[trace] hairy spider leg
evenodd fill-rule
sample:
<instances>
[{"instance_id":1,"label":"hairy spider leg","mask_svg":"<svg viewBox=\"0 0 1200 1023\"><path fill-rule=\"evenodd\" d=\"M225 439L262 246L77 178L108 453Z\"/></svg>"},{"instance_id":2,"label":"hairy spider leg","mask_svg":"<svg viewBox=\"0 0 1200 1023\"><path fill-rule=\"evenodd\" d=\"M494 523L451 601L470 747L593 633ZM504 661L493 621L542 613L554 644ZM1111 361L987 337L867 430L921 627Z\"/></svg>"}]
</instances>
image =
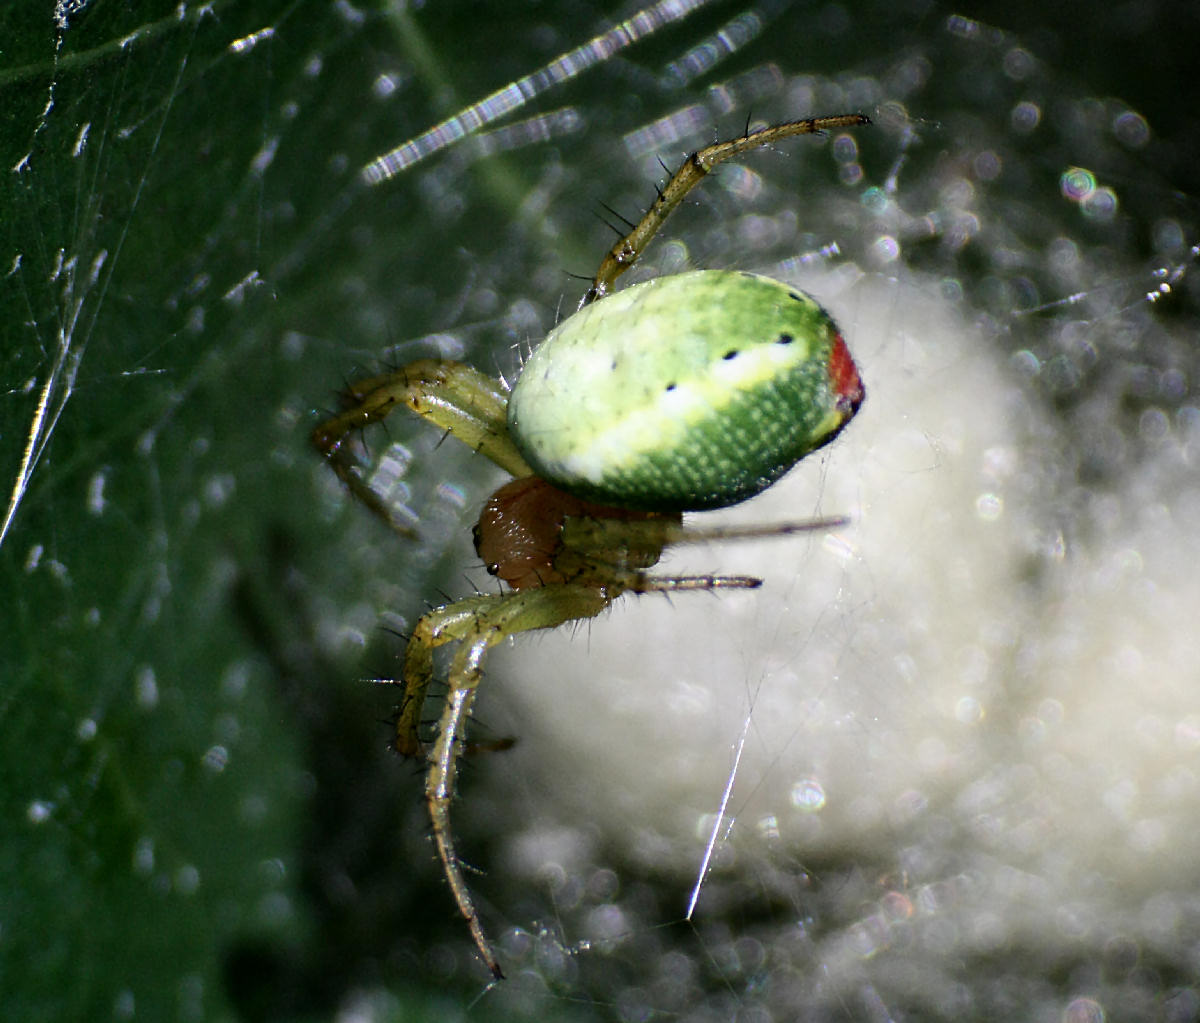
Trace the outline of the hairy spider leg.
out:
<instances>
[{"instance_id":1,"label":"hairy spider leg","mask_svg":"<svg viewBox=\"0 0 1200 1023\"><path fill-rule=\"evenodd\" d=\"M773 538L809 532L823 532L847 526L850 521L845 515L766 524L716 526L699 528L664 519L631 522L587 517L568 517L564 524L562 541L565 548L597 552L626 548L639 536L645 536L644 544L655 543L661 548L685 544L701 544L734 540Z\"/></svg>"},{"instance_id":2,"label":"hairy spider leg","mask_svg":"<svg viewBox=\"0 0 1200 1023\"><path fill-rule=\"evenodd\" d=\"M396 748L404 752L420 742L414 729L431 675L433 647L452 642L462 642L451 662L448 677L449 692L429 758L425 796L439 858L459 910L489 971L498 979L503 975L493 948L484 932L464 877L452 835L450 809L464 729L482 673L483 659L487 648L516 633L539 628L552 628L568 620L594 617L610 603L601 590L577 586L563 585L468 600L465 612L457 605L431 611L419 621L406 650L404 665L405 702L397 726Z\"/></svg>"},{"instance_id":3,"label":"hairy spider leg","mask_svg":"<svg viewBox=\"0 0 1200 1023\"><path fill-rule=\"evenodd\" d=\"M673 211L691 190L718 164L744 152L795 135L816 133L871 123L869 118L861 114L848 114L798 120L768 127L746 134L738 138L714 144L691 154L659 192L657 198L632 230L618 241L604 257L590 287L579 303L579 309L608 294L616 279L633 265Z\"/></svg>"},{"instance_id":4,"label":"hairy spider leg","mask_svg":"<svg viewBox=\"0 0 1200 1023\"><path fill-rule=\"evenodd\" d=\"M422 359L389 373L354 381L344 394L348 408L317 426L312 433L312 441L350 491L396 531L411 537L411 527L396 521L387 505L369 485L347 440L353 432L382 421L400 405L422 416L515 476L530 476L532 471L509 437L506 424L507 388L499 381L488 377L468 365L448 360Z\"/></svg>"},{"instance_id":5,"label":"hairy spider leg","mask_svg":"<svg viewBox=\"0 0 1200 1023\"><path fill-rule=\"evenodd\" d=\"M406 688L396 734L396 749L414 754L422 749L417 732L421 704L432 676L433 650L452 641L461 643L452 659L447 680L449 691L429 757L425 796L439 858L460 913L465 918L480 955L495 978L503 977L493 946L484 931L463 873L452 835L450 807L466 723L482 673L486 650L513 635L538 629L553 628L570 621L595 617L624 592L638 593L758 587L757 578L738 576L658 577L636 572L606 588L565 583L469 599L428 612L417 624L406 650L402 680Z\"/></svg>"}]
</instances>

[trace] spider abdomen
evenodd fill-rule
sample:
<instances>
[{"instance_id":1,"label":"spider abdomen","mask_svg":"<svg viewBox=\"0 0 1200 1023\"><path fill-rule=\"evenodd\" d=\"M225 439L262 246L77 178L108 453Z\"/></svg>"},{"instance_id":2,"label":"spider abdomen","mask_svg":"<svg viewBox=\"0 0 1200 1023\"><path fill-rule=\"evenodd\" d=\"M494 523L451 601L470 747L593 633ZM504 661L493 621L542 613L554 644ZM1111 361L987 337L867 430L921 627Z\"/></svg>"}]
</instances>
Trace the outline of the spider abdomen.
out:
<instances>
[{"instance_id":1,"label":"spider abdomen","mask_svg":"<svg viewBox=\"0 0 1200 1023\"><path fill-rule=\"evenodd\" d=\"M657 511L689 511L733 505L765 489L808 453L833 439L861 404L864 387L832 317L809 296L767 277L728 271L699 271L643 282L587 306L552 331L527 362L508 402L508 425L513 440L534 470L557 487L593 502Z\"/></svg>"}]
</instances>

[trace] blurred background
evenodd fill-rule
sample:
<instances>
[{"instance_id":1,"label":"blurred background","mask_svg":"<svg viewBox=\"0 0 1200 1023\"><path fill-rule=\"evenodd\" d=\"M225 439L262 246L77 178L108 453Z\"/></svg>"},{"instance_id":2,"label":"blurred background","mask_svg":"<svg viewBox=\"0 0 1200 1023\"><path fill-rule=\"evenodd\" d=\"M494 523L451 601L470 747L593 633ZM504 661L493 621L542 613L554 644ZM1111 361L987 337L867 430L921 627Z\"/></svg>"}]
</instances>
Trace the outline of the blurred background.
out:
<instances>
[{"instance_id":1,"label":"blurred background","mask_svg":"<svg viewBox=\"0 0 1200 1023\"><path fill-rule=\"evenodd\" d=\"M839 1019L1200 1020L1200 683L1195 666L1197 484L1197 10L1192 4L1004 5L750 3L403 5L297 2L170 4L97 1L10 5L0 16L0 501L0 988L11 1019ZM572 309L611 238L606 205L634 220L685 153L756 124L850 110L871 115L872 128L749 154L696 190L636 274L719 266L766 272L809 288L838 316L868 382L865 411L783 505L740 508L751 522L844 511L857 523L837 537L768 551L689 552L686 570L776 571L762 591L704 610L633 604L589 628L522 640L488 672L478 734L519 737L514 752L473 758L454 812L475 888L510 979L490 992L429 846L419 771L386 749L394 692L364 680L394 677L405 633L428 606L490 586L470 547L470 527L496 473L417 423L393 422L366 437L371 481L418 535L402 540L350 499L307 441L348 380L425 354L452 356L512 377L524 351ZM756 786L719 806L737 749L756 754ZM691 922L683 919L711 833L721 839ZM733 685L728 705L709 702L719 680ZM383 179L362 171L393 150Z\"/></svg>"}]
</instances>

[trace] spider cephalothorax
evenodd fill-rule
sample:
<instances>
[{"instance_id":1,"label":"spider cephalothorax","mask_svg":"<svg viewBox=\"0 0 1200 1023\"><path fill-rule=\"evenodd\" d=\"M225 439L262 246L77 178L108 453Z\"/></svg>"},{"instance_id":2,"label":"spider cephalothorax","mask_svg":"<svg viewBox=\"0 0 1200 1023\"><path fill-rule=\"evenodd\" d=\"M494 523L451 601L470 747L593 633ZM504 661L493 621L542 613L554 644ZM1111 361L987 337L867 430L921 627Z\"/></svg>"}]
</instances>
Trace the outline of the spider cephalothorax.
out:
<instances>
[{"instance_id":1,"label":"spider cephalothorax","mask_svg":"<svg viewBox=\"0 0 1200 1023\"><path fill-rule=\"evenodd\" d=\"M856 413L865 394L857 369L833 320L811 297L769 277L726 271L701 271L655 279L609 295L614 280L633 263L676 205L720 161L785 137L867 124L867 117L854 113L771 126L695 152L664 187L649 211L606 255L576 314L559 325L532 354L513 389L461 363L426 359L349 387L347 410L317 427L312 440L355 494L390 522L387 508L361 477L347 436L403 405L482 454L514 477L487 500L475 530L476 549L488 570L508 586L499 594L479 594L431 610L417 622L404 654L394 747L405 755L428 757L425 793L438 853L455 900L493 977L503 976L466 884L452 837L449 810L465 728L488 648L516 634L594 617L624 593L756 587L760 580L743 576L665 576L649 573L669 545L721 537L764 536L831 527L841 519L716 530L684 528L682 513L737 504L767 488L807 454L830 442ZM427 749L419 730L436 647L458 642L447 676L448 692L434 740Z\"/></svg>"},{"instance_id":2,"label":"spider cephalothorax","mask_svg":"<svg viewBox=\"0 0 1200 1023\"><path fill-rule=\"evenodd\" d=\"M487 570L515 590L572 582L604 586L620 568L636 571L654 566L662 554L663 541L655 524L679 526L681 514L647 512L592 503L563 491L536 475L513 480L498 489L485 504L474 530L475 547ZM646 524L641 530L618 530L618 547L609 550L593 545L591 549L577 537L563 536L567 520L592 520L594 526L638 522Z\"/></svg>"}]
</instances>

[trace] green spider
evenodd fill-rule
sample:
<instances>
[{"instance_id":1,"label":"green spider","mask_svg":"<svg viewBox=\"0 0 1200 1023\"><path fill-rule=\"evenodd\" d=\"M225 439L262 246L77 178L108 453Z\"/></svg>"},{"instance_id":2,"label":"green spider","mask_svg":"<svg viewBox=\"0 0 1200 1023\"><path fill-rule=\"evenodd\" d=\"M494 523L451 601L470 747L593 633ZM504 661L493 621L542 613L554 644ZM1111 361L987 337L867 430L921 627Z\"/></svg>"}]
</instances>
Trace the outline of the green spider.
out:
<instances>
[{"instance_id":1,"label":"green spider","mask_svg":"<svg viewBox=\"0 0 1200 1023\"><path fill-rule=\"evenodd\" d=\"M709 270L654 279L609 295L615 279L633 264L682 198L719 162L786 137L868 124L867 116L852 114L785 122L692 153L663 189L643 219L606 254L577 312L555 328L529 358L513 388L458 362L425 359L348 387L347 410L316 427L312 440L354 494L403 533L360 472L347 438L403 405L482 454L514 477L487 500L474 531L475 548L489 571L507 585L499 594L479 594L433 609L417 622L404 653L394 746L400 754L428 757L425 795L443 871L480 954L495 979L504 976L467 887L453 839L449 811L465 730L488 648L518 633L595 617L622 594L759 587L761 580L743 576L663 576L647 574L669 545L732 537L771 536L843 525L841 518L736 529L684 529L681 513L734 505L766 489L805 455L833 440L858 409L865 394L858 372L834 321L813 299L778 281L750 274ZM448 670L448 693L436 736L428 750L419 733L436 647L458 642Z\"/></svg>"}]
</instances>

